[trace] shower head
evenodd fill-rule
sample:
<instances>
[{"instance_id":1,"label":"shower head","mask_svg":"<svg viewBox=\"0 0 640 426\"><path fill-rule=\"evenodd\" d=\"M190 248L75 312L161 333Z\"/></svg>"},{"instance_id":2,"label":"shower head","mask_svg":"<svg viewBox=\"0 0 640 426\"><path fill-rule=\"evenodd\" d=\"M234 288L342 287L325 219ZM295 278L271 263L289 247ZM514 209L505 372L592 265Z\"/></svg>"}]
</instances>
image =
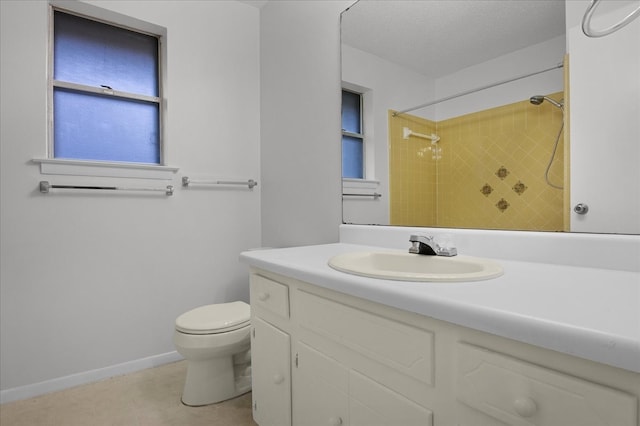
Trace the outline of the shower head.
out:
<instances>
[{"instance_id":1,"label":"shower head","mask_svg":"<svg viewBox=\"0 0 640 426\"><path fill-rule=\"evenodd\" d=\"M552 104L553 105L563 110L563 101L558 102L546 96L537 95L530 98L530 102L535 105L539 105L543 103L545 100Z\"/></svg>"},{"instance_id":2,"label":"shower head","mask_svg":"<svg viewBox=\"0 0 640 426\"><path fill-rule=\"evenodd\" d=\"M542 96L533 96L530 98L530 102L535 105L539 105L544 101L544 97Z\"/></svg>"}]
</instances>

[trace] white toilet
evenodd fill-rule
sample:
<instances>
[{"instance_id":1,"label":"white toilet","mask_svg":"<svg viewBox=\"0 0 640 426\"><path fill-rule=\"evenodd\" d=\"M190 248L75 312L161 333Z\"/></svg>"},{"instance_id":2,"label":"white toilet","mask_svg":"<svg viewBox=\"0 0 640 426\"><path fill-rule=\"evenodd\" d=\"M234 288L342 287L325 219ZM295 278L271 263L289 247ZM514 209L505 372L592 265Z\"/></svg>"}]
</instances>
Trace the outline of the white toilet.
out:
<instances>
[{"instance_id":1,"label":"white toilet","mask_svg":"<svg viewBox=\"0 0 640 426\"><path fill-rule=\"evenodd\" d=\"M209 305L196 308L177 317L173 341L177 350L187 360L187 374L182 399L184 405L195 406L207 405L235 397L251 390L250 325L250 306L246 303L239 301L235 302Z\"/></svg>"}]
</instances>

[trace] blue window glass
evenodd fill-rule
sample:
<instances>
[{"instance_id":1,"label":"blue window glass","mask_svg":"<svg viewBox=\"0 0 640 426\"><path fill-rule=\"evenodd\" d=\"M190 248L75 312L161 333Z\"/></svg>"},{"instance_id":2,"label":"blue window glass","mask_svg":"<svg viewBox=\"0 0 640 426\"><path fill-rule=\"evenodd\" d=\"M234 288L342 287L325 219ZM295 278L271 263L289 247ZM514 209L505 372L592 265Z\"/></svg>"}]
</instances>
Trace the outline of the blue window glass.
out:
<instances>
[{"instance_id":1,"label":"blue window glass","mask_svg":"<svg viewBox=\"0 0 640 426\"><path fill-rule=\"evenodd\" d=\"M53 157L57 158L159 164L162 160L160 143L161 137L158 38L130 30L54 10L53 71ZM101 87L113 89L111 93L98 94L91 91ZM122 97L119 92L126 93L126 97Z\"/></svg>"},{"instance_id":2,"label":"blue window glass","mask_svg":"<svg viewBox=\"0 0 640 426\"><path fill-rule=\"evenodd\" d=\"M343 178L355 178L360 179L364 178L363 173L363 141L359 138L343 135L342 140L342 174Z\"/></svg>"},{"instance_id":3,"label":"blue window glass","mask_svg":"<svg viewBox=\"0 0 640 426\"><path fill-rule=\"evenodd\" d=\"M106 85L115 90L151 96L158 96L158 38L57 11L54 15L54 79L96 87Z\"/></svg>"},{"instance_id":4,"label":"blue window glass","mask_svg":"<svg viewBox=\"0 0 640 426\"><path fill-rule=\"evenodd\" d=\"M364 136L362 133L362 95L351 91L342 90L342 177L349 178L364 179Z\"/></svg>"},{"instance_id":5,"label":"blue window glass","mask_svg":"<svg viewBox=\"0 0 640 426\"><path fill-rule=\"evenodd\" d=\"M361 95L353 92L342 90L342 129L347 132L361 134Z\"/></svg>"},{"instance_id":6,"label":"blue window glass","mask_svg":"<svg viewBox=\"0 0 640 426\"><path fill-rule=\"evenodd\" d=\"M159 145L159 124L158 104L76 92L57 88L54 92L54 158L60 158L151 163L159 164L160 160Z\"/></svg>"}]
</instances>

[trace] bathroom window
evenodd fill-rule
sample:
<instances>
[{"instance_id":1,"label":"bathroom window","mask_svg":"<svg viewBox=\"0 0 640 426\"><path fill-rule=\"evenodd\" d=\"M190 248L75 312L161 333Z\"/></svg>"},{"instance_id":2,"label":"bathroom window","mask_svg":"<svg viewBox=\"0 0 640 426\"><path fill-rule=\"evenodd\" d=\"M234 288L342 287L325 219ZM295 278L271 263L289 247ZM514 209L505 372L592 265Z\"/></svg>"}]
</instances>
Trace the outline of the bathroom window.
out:
<instances>
[{"instance_id":1,"label":"bathroom window","mask_svg":"<svg viewBox=\"0 0 640 426\"><path fill-rule=\"evenodd\" d=\"M342 89L342 178L363 179L365 175L364 164L365 149L362 114L363 110L362 94L352 91Z\"/></svg>"},{"instance_id":2,"label":"bathroom window","mask_svg":"<svg viewBox=\"0 0 640 426\"><path fill-rule=\"evenodd\" d=\"M126 25L117 25L102 19L87 18L83 15L52 7L51 51L49 94L50 99L49 158L111 162L139 163L150 165L163 165L162 138L161 36L150 32L133 30L131 25L135 20L130 18Z\"/></svg>"}]
</instances>

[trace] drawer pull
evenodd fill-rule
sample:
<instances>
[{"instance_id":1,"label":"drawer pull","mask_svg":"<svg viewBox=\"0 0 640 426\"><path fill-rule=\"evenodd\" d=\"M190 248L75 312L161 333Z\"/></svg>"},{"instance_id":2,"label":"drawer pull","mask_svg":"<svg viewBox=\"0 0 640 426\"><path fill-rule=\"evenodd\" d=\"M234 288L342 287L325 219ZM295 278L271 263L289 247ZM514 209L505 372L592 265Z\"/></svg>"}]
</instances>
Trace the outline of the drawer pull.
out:
<instances>
[{"instance_id":1,"label":"drawer pull","mask_svg":"<svg viewBox=\"0 0 640 426\"><path fill-rule=\"evenodd\" d=\"M284 376L281 374L275 374L273 377L273 383L276 384L281 384L284 380Z\"/></svg>"},{"instance_id":2,"label":"drawer pull","mask_svg":"<svg viewBox=\"0 0 640 426\"><path fill-rule=\"evenodd\" d=\"M266 301L270 296L270 294L265 292L264 293L260 293L258 297L260 301Z\"/></svg>"},{"instance_id":3,"label":"drawer pull","mask_svg":"<svg viewBox=\"0 0 640 426\"><path fill-rule=\"evenodd\" d=\"M329 420L329 424L332 426L338 426L342 425L343 422L341 417L331 417Z\"/></svg>"},{"instance_id":4,"label":"drawer pull","mask_svg":"<svg viewBox=\"0 0 640 426\"><path fill-rule=\"evenodd\" d=\"M528 397L520 397L515 400L513 404L515 410L520 416L525 417L530 417L534 415L537 410L537 406L534 400Z\"/></svg>"}]
</instances>

